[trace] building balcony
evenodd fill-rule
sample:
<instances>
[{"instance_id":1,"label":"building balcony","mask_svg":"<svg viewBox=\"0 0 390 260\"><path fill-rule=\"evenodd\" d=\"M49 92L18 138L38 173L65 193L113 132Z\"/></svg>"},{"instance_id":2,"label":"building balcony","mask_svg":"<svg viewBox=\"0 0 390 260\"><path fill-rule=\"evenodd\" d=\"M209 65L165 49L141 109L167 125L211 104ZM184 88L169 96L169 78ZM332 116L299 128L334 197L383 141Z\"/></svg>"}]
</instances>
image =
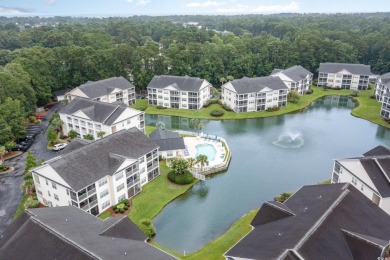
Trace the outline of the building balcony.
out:
<instances>
[{"instance_id":1,"label":"building balcony","mask_svg":"<svg viewBox=\"0 0 390 260\"><path fill-rule=\"evenodd\" d=\"M92 188L94 189L88 190L88 196L92 195L96 193L96 188Z\"/></svg>"},{"instance_id":2,"label":"building balcony","mask_svg":"<svg viewBox=\"0 0 390 260\"><path fill-rule=\"evenodd\" d=\"M78 197L78 201L81 201L87 198L87 193L85 193L79 196Z\"/></svg>"},{"instance_id":3,"label":"building balcony","mask_svg":"<svg viewBox=\"0 0 390 260\"><path fill-rule=\"evenodd\" d=\"M90 208L91 208L97 205L98 204L98 200L95 200L89 203Z\"/></svg>"}]
</instances>

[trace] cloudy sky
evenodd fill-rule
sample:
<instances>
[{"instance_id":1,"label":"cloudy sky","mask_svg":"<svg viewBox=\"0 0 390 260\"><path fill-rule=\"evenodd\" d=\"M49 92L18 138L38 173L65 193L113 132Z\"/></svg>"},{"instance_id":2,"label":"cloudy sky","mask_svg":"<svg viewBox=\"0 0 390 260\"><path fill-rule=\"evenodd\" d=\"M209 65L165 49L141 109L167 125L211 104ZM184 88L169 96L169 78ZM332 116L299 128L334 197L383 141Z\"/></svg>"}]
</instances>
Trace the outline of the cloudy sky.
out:
<instances>
[{"instance_id":1,"label":"cloudy sky","mask_svg":"<svg viewBox=\"0 0 390 260\"><path fill-rule=\"evenodd\" d=\"M295 12L296 13L324 13L347 12L390 12L390 0L284 0L0 0L0 15L86 15L90 16L99 15L131 15L138 14L157 15L180 14L238 14L257 13L261 14Z\"/></svg>"}]
</instances>

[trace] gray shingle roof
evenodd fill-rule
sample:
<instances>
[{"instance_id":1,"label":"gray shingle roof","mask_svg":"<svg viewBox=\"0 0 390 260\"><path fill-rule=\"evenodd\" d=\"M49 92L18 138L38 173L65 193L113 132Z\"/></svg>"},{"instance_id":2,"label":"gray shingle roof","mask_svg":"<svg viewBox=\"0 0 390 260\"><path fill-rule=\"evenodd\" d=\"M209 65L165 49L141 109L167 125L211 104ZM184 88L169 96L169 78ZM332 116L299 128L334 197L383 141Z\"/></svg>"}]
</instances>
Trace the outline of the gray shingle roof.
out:
<instances>
[{"instance_id":1,"label":"gray shingle roof","mask_svg":"<svg viewBox=\"0 0 390 260\"><path fill-rule=\"evenodd\" d=\"M159 151L164 151L181 150L185 149L185 146L183 138L176 132L165 130L159 128L149 135L150 138L156 142L159 147Z\"/></svg>"},{"instance_id":2,"label":"gray shingle roof","mask_svg":"<svg viewBox=\"0 0 390 260\"><path fill-rule=\"evenodd\" d=\"M147 87L149 88L153 88L162 89L166 87L171 86L178 90L197 92L199 91L201 87L205 80L203 79L193 77L185 76L178 76L162 75L160 76L154 76L150 83L149 83Z\"/></svg>"},{"instance_id":3,"label":"gray shingle roof","mask_svg":"<svg viewBox=\"0 0 390 260\"><path fill-rule=\"evenodd\" d=\"M132 88L134 88L134 85L132 84L124 78L122 77L114 77L106 79L97 81L88 81L88 82L84 84L77 87L91 99L103 96L108 95L116 88L123 89L121 90Z\"/></svg>"},{"instance_id":4,"label":"gray shingle roof","mask_svg":"<svg viewBox=\"0 0 390 260\"><path fill-rule=\"evenodd\" d=\"M379 77L379 79L381 79L382 84L389 86L390 86L390 72L385 74L384 74Z\"/></svg>"},{"instance_id":5,"label":"gray shingle roof","mask_svg":"<svg viewBox=\"0 0 390 260\"><path fill-rule=\"evenodd\" d=\"M74 191L78 191L83 188L91 184L108 175L113 175L120 165L124 162L125 158L132 159L137 159L159 147L156 143L145 135L138 128L132 128L127 130L122 130L72 151L61 156L60 159L47 162L70 186Z\"/></svg>"},{"instance_id":6,"label":"gray shingle roof","mask_svg":"<svg viewBox=\"0 0 390 260\"><path fill-rule=\"evenodd\" d=\"M59 97L57 96L61 96L64 95L70 91L72 90L68 88L64 88L64 89L57 90L53 92L53 95Z\"/></svg>"},{"instance_id":7,"label":"gray shingle roof","mask_svg":"<svg viewBox=\"0 0 390 260\"><path fill-rule=\"evenodd\" d=\"M35 209L29 209L7 228L4 234L0 239L0 259L7 259L120 259L174 259L173 257L157 249L145 242L146 237L128 217L116 218L117 221L102 234L100 232L102 226L107 226L105 222L113 223L110 219L104 221L71 205L66 207L62 207Z\"/></svg>"},{"instance_id":8,"label":"gray shingle roof","mask_svg":"<svg viewBox=\"0 0 390 260\"><path fill-rule=\"evenodd\" d=\"M378 145L378 146L368 151L363 154L365 156L382 156L389 155L390 157L390 150L387 148L381 145Z\"/></svg>"},{"instance_id":9,"label":"gray shingle roof","mask_svg":"<svg viewBox=\"0 0 390 260\"><path fill-rule=\"evenodd\" d=\"M375 259L381 254L383 246L376 246L377 241L388 241L390 237L390 229L384 227L390 226L390 216L368 199L351 184L331 184L329 185L318 185L304 186L283 203L294 215L277 218L264 224L256 225L251 232L225 254L227 256L255 259L294 259L294 255L285 255L290 251L294 250L305 259ZM363 234L366 241L345 236L345 231ZM269 214L262 211L274 208L262 206L257 214Z\"/></svg>"},{"instance_id":10,"label":"gray shingle roof","mask_svg":"<svg viewBox=\"0 0 390 260\"><path fill-rule=\"evenodd\" d=\"M291 79L295 82L297 82L304 79L309 75L313 75L312 73L301 66L300 65L296 65L289 68L283 70L275 69L271 74L271 75L276 73L279 72L283 73L285 75Z\"/></svg>"},{"instance_id":11,"label":"gray shingle roof","mask_svg":"<svg viewBox=\"0 0 390 260\"><path fill-rule=\"evenodd\" d=\"M85 98L77 97L74 99L65 106L60 109L59 113L70 115L77 112L77 111L81 111L89 117L93 121L101 123L106 125L110 125L115 122L116 119L127 109L132 110L136 114L141 112L131 108L127 107L123 102L117 103L109 103L92 100Z\"/></svg>"},{"instance_id":12,"label":"gray shingle roof","mask_svg":"<svg viewBox=\"0 0 390 260\"><path fill-rule=\"evenodd\" d=\"M258 92L267 87L273 90L288 90L288 88L287 87L279 77L265 76L267 77L247 78L245 77L241 79L234 80L229 83L231 83L238 94L253 93Z\"/></svg>"},{"instance_id":13,"label":"gray shingle roof","mask_svg":"<svg viewBox=\"0 0 390 260\"><path fill-rule=\"evenodd\" d=\"M352 74L359 75L371 75L370 65L357 64L337 63L320 63L319 72L324 73L337 73L343 70L347 70L348 71Z\"/></svg>"}]
</instances>

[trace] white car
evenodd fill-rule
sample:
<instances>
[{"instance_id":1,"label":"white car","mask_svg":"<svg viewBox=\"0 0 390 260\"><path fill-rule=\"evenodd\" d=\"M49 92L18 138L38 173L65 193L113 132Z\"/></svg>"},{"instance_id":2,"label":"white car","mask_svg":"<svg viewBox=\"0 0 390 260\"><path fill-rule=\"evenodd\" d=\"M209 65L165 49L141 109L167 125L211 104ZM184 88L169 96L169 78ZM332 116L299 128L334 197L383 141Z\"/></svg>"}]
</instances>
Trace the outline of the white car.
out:
<instances>
[{"instance_id":1,"label":"white car","mask_svg":"<svg viewBox=\"0 0 390 260\"><path fill-rule=\"evenodd\" d=\"M55 151L59 151L65 148L67 145L66 143L61 143L54 145L53 150Z\"/></svg>"}]
</instances>

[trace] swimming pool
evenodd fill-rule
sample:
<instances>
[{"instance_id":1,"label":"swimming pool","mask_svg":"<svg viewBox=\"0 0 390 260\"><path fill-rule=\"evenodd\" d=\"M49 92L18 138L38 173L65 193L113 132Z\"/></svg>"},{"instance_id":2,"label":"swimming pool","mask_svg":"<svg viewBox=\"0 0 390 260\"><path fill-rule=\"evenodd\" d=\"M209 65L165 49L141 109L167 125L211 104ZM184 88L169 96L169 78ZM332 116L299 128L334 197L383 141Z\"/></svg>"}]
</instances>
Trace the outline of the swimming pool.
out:
<instances>
[{"instance_id":1,"label":"swimming pool","mask_svg":"<svg viewBox=\"0 0 390 260\"><path fill-rule=\"evenodd\" d=\"M213 161L215 157L217 151L216 150L212 144L200 144L195 146L196 150L197 150L196 157L201 154L206 155L208 157L208 161Z\"/></svg>"}]
</instances>

